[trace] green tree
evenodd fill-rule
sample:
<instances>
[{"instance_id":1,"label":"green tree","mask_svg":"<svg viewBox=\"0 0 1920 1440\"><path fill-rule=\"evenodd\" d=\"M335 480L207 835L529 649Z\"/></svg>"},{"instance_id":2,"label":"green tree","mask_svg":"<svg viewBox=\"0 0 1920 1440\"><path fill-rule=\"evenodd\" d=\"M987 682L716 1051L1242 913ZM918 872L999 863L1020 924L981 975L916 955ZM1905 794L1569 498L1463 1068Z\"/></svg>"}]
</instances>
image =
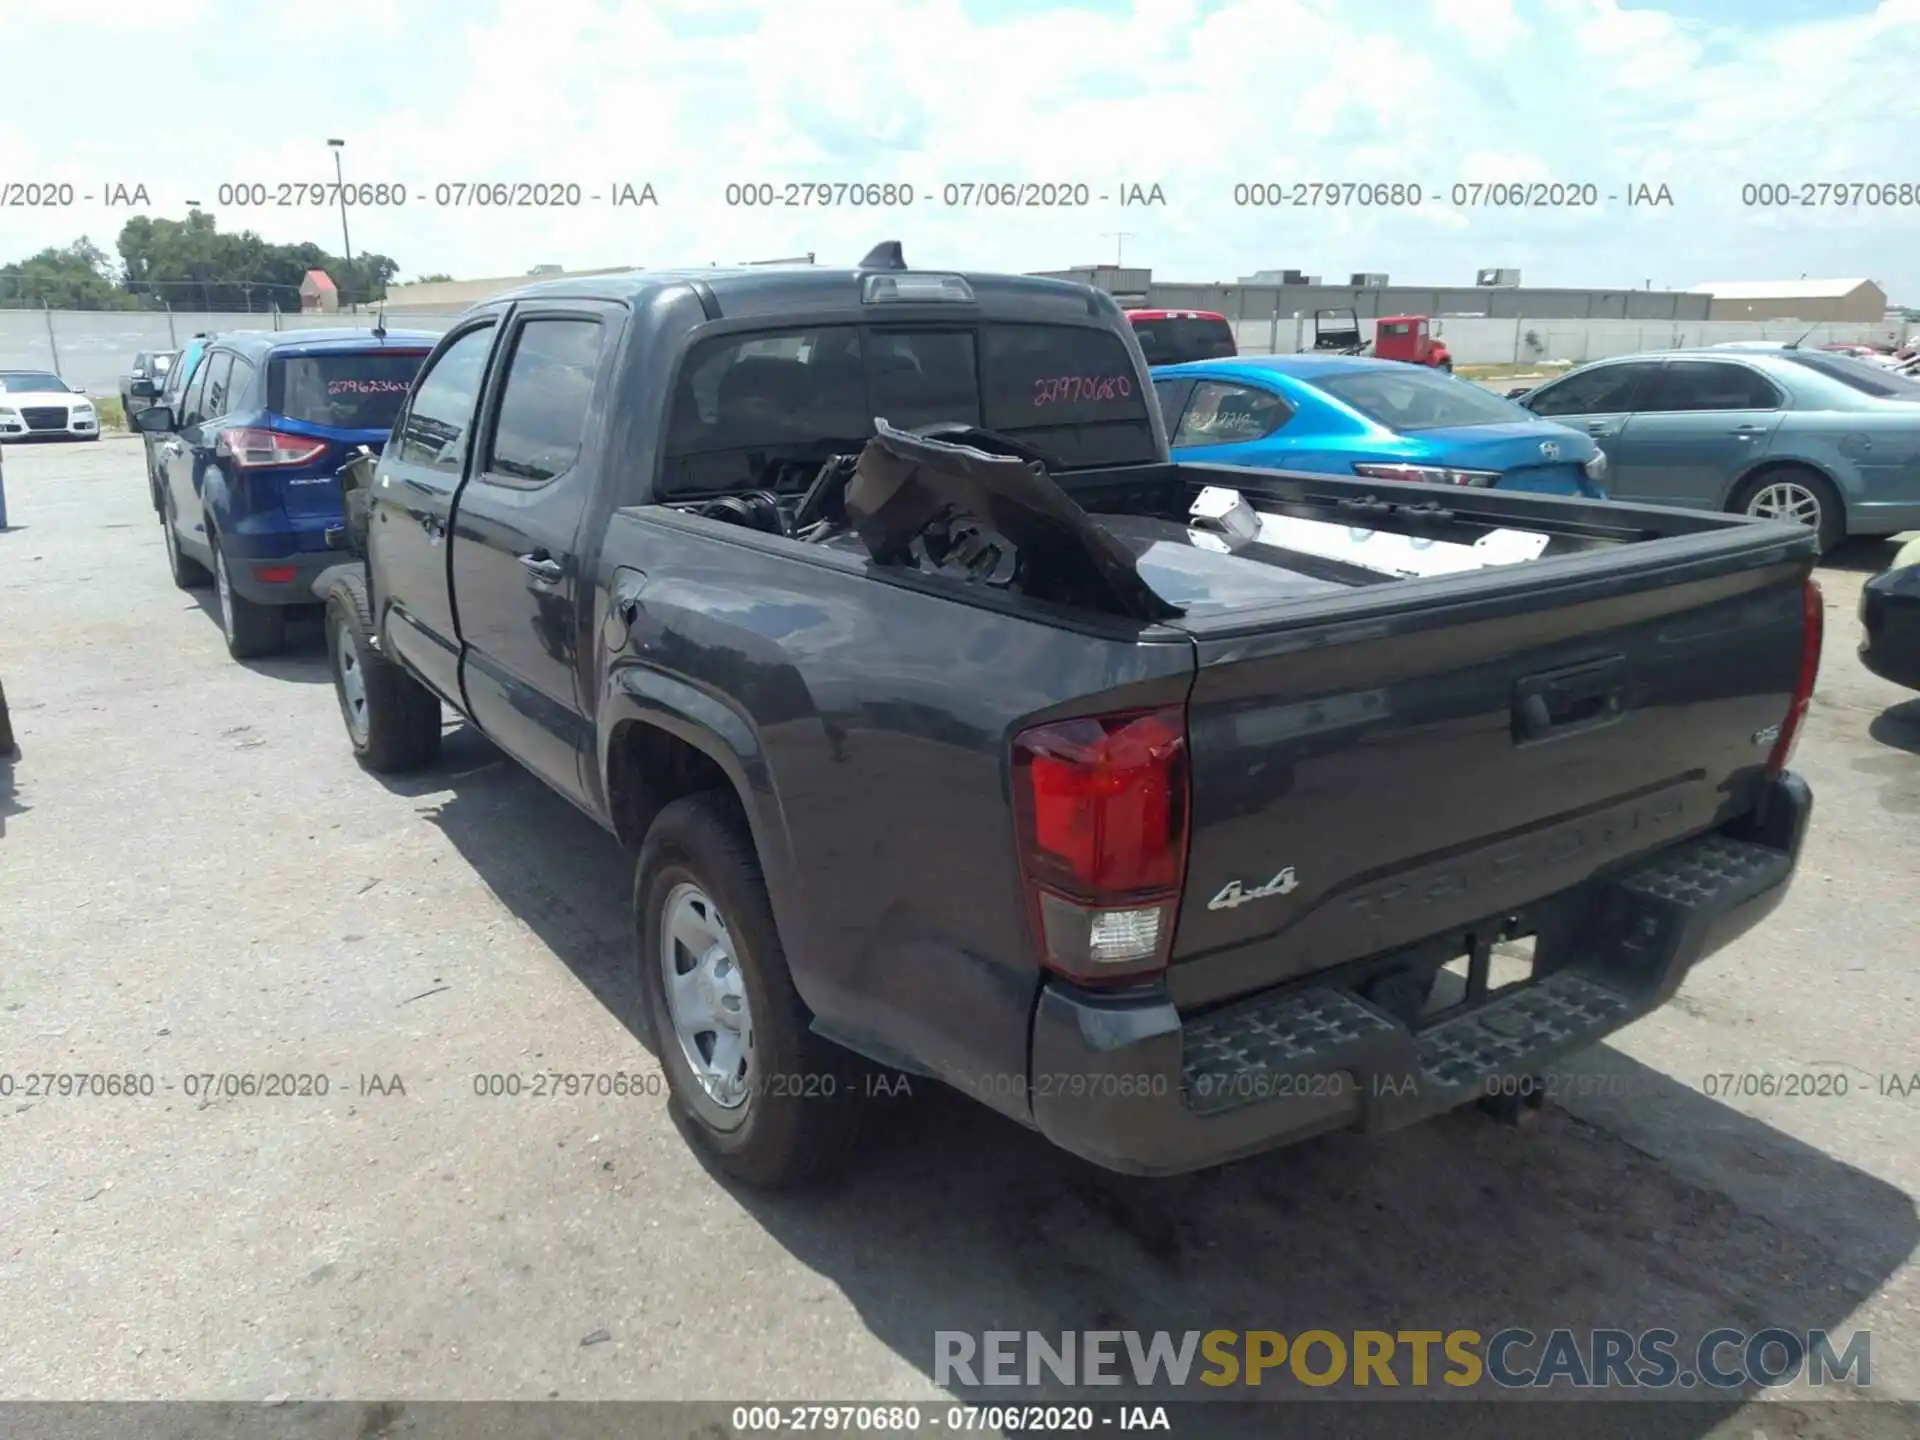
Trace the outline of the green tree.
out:
<instances>
[{"instance_id":1,"label":"green tree","mask_svg":"<svg viewBox=\"0 0 1920 1440\"><path fill-rule=\"evenodd\" d=\"M0 266L0 305L13 307L45 305L63 309L128 309L139 303L118 286L110 257L85 237L65 247L50 247L24 260Z\"/></svg>"}]
</instances>

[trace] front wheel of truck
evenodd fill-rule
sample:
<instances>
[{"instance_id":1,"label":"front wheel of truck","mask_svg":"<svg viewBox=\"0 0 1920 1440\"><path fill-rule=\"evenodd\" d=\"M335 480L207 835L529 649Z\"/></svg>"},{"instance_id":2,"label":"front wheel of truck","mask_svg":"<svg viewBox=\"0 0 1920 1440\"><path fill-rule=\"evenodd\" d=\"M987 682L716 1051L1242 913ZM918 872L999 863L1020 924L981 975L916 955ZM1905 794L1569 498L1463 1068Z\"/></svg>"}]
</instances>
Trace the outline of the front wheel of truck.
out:
<instances>
[{"instance_id":1,"label":"front wheel of truck","mask_svg":"<svg viewBox=\"0 0 1920 1440\"><path fill-rule=\"evenodd\" d=\"M363 588L350 578L334 584L327 596L325 619L329 663L341 712L356 759L373 773L402 773L426 767L437 757L440 748L442 714L439 698L374 646L370 610Z\"/></svg>"},{"instance_id":2,"label":"front wheel of truck","mask_svg":"<svg viewBox=\"0 0 1920 1440\"><path fill-rule=\"evenodd\" d=\"M643 1008L679 1123L725 1173L754 1186L782 1188L826 1178L849 1156L859 1136L866 1072L854 1056L814 1034L788 969L750 833L730 794L707 792L676 800L662 809L647 833L637 867L634 902Z\"/></svg>"}]
</instances>

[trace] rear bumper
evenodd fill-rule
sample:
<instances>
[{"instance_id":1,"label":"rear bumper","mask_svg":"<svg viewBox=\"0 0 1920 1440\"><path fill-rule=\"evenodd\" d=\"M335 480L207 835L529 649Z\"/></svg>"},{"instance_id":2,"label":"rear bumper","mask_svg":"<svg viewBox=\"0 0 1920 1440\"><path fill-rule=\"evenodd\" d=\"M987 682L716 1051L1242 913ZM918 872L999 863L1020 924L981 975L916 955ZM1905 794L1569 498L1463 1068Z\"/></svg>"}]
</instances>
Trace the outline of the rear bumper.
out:
<instances>
[{"instance_id":1,"label":"rear bumper","mask_svg":"<svg viewBox=\"0 0 1920 1440\"><path fill-rule=\"evenodd\" d=\"M229 580L235 592L248 601L263 605L300 605L316 603L315 585L324 570L341 562L341 554L333 551L296 551L283 555L227 553ZM269 575L283 578L262 578L263 571Z\"/></svg>"},{"instance_id":2,"label":"rear bumper","mask_svg":"<svg viewBox=\"0 0 1920 1440\"><path fill-rule=\"evenodd\" d=\"M1639 867L1594 890L1577 949L1543 959L1550 972L1415 1031L1349 990L1311 981L1258 995L1187 1022L1164 997L1109 998L1062 984L1043 989L1034 1022L1029 1080L1036 1126L1058 1145L1108 1169L1134 1174L1170 1174L1204 1168L1332 1130L1387 1132L1497 1092L1502 1080L1533 1075L1566 1054L1588 1047L1669 1000L1691 967L1766 917L1786 894L1812 810L1805 781L1789 773L1771 783L1757 815L1738 832L1699 836L1648 857Z\"/></svg>"}]
</instances>

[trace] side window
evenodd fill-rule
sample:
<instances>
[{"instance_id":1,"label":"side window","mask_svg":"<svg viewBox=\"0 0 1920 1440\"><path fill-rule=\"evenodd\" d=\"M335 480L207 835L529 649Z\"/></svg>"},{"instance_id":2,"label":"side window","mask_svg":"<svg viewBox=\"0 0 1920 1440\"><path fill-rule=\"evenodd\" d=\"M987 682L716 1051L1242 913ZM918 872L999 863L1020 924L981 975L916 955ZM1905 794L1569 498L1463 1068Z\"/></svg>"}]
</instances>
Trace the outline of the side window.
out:
<instances>
[{"instance_id":1,"label":"side window","mask_svg":"<svg viewBox=\"0 0 1920 1440\"><path fill-rule=\"evenodd\" d=\"M513 343L485 470L493 478L542 485L573 466L582 444L603 340L603 329L596 320L580 318L533 318L520 324Z\"/></svg>"},{"instance_id":2,"label":"side window","mask_svg":"<svg viewBox=\"0 0 1920 1440\"><path fill-rule=\"evenodd\" d=\"M224 357L217 353L208 353L203 356L195 374L187 388L183 402L180 423L182 428L199 424L207 413L205 406L209 380L216 363Z\"/></svg>"},{"instance_id":3,"label":"side window","mask_svg":"<svg viewBox=\"0 0 1920 1440\"><path fill-rule=\"evenodd\" d=\"M1613 413L1632 409L1640 383L1657 373L1659 366L1648 362L1598 366L1572 374L1523 398L1526 408L1541 416Z\"/></svg>"},{"instance_id":4,"label":"side window","mask_svg":"<svg viewBox=\"0 0 1920 1440\"><path fill-rule=\"evenodd\" d=\"M251 388L258 371L252 362L236 355L232 359L232 370L226 386L224 408L220 413L229 413L245 407L251 395Z\"/></svg>"},{"instance_id":5,"label":"side window","mask_svg":"<svg viewBox=\"0 0 1920 1440\"><path fill-rule=\"evenodd\" d=\"M494 336L494 326L489 322L459 336L417 381L411 401L399 427L397 460L404 463L457 473L463 468L466 438L473 421L486 362Z\"/></svg>"},{"instance_id":6,"label":"side window","mask_svg":"<svg viewBox=\"0 0 1920 1440\"><path fill-rule=\"evenodd\" d=\"M1669 360L1641 405L1643 410L1661 412L1690 411L1726 411L1772 409L1780 405L1778 394L1764 376L1746 366L1720 361Z\"/></svg>"},{"instance_id":7,"label":"side window","mask_svg":"<svg viewBox=\"0 0 1920 1440\"><path fill-rule=\"evenodd\" d=\"M228 352L219 352L210 358L208 379L200 419L204 421L219 418L228 413L231 390L230 380L235 356Z\"/></svg>"},{"instance_id":8,"label":"side window","mask_svg":"<svg viewBox=\"0 0 1920 1440\"><path fill-rule=\"evenodd\" d=\"M1178 446L1227 444L1259 439L1272 433L1291 418L1292 410L1276 395L1246 386L1216 381L1203 381L1198 384L1170 444Z\"/></svg>"}]
</instances>

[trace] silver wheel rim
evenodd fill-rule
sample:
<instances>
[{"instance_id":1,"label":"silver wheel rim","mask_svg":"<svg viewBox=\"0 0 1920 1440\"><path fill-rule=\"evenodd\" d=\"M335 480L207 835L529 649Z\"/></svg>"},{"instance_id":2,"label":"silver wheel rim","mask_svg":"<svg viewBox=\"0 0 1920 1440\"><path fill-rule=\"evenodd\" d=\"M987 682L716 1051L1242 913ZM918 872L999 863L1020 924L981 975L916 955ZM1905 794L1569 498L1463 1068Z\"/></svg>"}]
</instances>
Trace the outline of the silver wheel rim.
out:
<instances>
[{"instance_id":1,"label":"silver wheel rim","mask_svg":"<svg viewBox=\"0 0 1920 1440\"><path fill-rule=\"evenodd\" d=\"M661 914L659 942L661 978L675 1040L686 1062L707 1097L722 1109L735 1110L748 1102L754 1070L754 1037L751 1013L733 939L718 908L697 885L682 882L671 890Z\"/></svg>"},{"instance_id":2,"label":"silver wheel rim","mask_svg":"<svg viewBox=\"0 0 1920 1440\"><path fill-rule=\"evenodd\" d=\"M227 568L221 553L216 549L214 553L215 578L223 633L231 640L234 633L234 621L233 600Z\"/></svg>"},{"instance_id":3,"label":"silver wheel rim","mask_svg":"<svg viewBox=\"0 0 1920 1440\"><path fill-rule=\"evenodd\" d=\"M350 732L355 741L364 744L368 733L365 679L354 636L343 626L337 626L335 632L336 673L343 712Z\"/></svg>"},{"instance_id":4,"label":"silver wheel rim","mask_svg":"<svg viewBox=\"0 0 1920 1440\"><path fill-rule=\"evenodd\" d=\"M1820 498L1804 485L1788 481L1766 483L1754 496L1748 505L1748 513L1756 517L1793 520L1817 530L1823 518Z\"/></svg>"}]
</instances>

